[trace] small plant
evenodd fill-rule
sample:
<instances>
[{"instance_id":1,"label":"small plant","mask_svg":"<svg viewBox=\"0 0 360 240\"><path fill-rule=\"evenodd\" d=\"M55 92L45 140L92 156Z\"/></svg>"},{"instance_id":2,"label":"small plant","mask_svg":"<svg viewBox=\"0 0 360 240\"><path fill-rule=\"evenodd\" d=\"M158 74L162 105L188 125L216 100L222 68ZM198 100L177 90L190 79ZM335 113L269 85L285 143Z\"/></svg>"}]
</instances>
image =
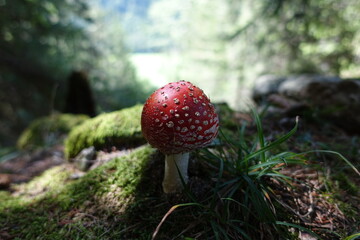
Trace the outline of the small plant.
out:
<instances>
[{"instance_id":1,"label":"small plant","mask_svg":"<svg viewBox=\"0 0 360 240\"><path fill-rule=\"evenodd\" d=\"M259 115L253 110L254 118L257 130L257 136L251 142L246 139L245 134L246 125L240 126L238 139L230 139L220 131L220 144L214 148L201 150L197 157L208 170L209 179L212 183L211 190L205 199L198 199L189 188L185 188L185 194L191 199L190 203L179 204L172 207L163 218L152 236L155 239L162 225L170 214L178 208L183 207L191 208L195 220L181 234L192 234L201 239L278 239L282 237L286 239L296 239L296 235L290 232L288 228L300 230L320 239L317 234L306 228L289 221L279 221L279 216L285 212L276 200L272 187L276 181L290 187L290 178L279 171L290 164L303 165L309 164L305 158L306 153L282 152L276 152L280 145L294 135L298 127L298 118L293 129L273 142L267 142L264 136L262 126ZM328 151L323 152L337 154L357 172L356 168L339 153Z\"/></svg>"}]
</instances>

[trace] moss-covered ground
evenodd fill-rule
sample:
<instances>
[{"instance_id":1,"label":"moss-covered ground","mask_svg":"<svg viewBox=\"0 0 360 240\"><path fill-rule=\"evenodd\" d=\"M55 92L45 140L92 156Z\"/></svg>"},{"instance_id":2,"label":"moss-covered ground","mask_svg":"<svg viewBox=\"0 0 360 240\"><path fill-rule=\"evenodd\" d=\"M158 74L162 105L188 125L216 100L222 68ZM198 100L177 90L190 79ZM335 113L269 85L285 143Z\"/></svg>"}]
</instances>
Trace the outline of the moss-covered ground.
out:
<instances>
[{"instance_id":1,"label":"moss-covered ground","mask_svg":"<svg viewBox=\"0 0 360 240\"><path fill-rule=\"evenodd\" d=\"M62 143L67 133L74 127L80 124L84 121L90 117L85 115L63 114L54 114L49 116L44 117L34 120L23 132L19 138L17 142L17 147L22 150L27 149L33 149L39 147L43 147L60 143Z\"/></svg>"},{"instance_id":2,"label":"moss-covered ground","mask_svg":"<svg viewBox=\"0 0 360 240\"><path fill-rule=\"evenodd\" d=\"M132 150L127 155L116 158L86 173L79 172L70 162L52 168L27 183L13 184L9 190L0 192L0 239L152 239L152 235L162 221L163 217L167 216L156 234L156 239L216 239L216 230L230 239L247 239L235 229L230 229L229 224L234 223L238 227L247 231L251 239L300 239L306 232L293 227L276 227L265 222L256 222L254 204L242 200L247 193L241 190L231 198L220 198L229 193L236 182L225 169L222 182L225 187L220 190L215 187L220 178L219 169L205 162L206 151L201 150L192 154L189 169L190 182L185 192L166 196L162 191L161 185L164 168L164 156L146 144ZM276 214L277 220L288 223L293 223L316 232L323 240L342 239L349 235L360 231L360 218L358 214L360 210L360 177L345 163L332 155L320 153L303 155L307 162L306 166L285 166L281 173L292 178L286 184L264 177L272 189L270 193L278 198L270 204ZM332 129L322 130L312 129L310 125L302 125L296 135L272 150L275 154L288 151L301 152L316 149L329 149L341 152L357 167L359 158L358 148L359 138L341 134ZM109 123L94 119L89 120L72 133L67 143L81 141L88 135L100 129L105 132L120 122L126 124L125 118L134 119L128 114L124 114L120 111L113 115L109 114L100 116L108 118ZM289 131L278 126L278 120L264 118L264 134L267 142L272 142L284 132ZM245 203L254 211L249 215L252 222L238 223L233 218ZM250 142L257 138L256 130L252 124L248 123L243 141ZM234 129L235 123L223 126L225 132L232 132L227 136L234 137L241 128ZM230 119L241 126L243 121L248 120L250 116ZM139 113L140 106L136 106L130 110ZM105 123L110 125L109 129L100 127ZM93 131L89 130L92 124L97 124ZM137 134L136 126L129 132ZM344 144L340 144L339 139L343 139ZM178 204L192 203L186 206ZM260 146L254 145L255 150Z\"/></svg>"},{"instance_id":3,"label":"moss-covered ground","mask_svg":"<svg viewBox=\"0 0 360 240\"><path fill-rule=\"evenodd\" d=\"M127 209L137 203L139 195L151 195L151 189L156 187L156 183L149 182L147 191L143 193L138 189L139 185L146 177L144 173L150 161L150 157L154 150L146 145L137 149L128 155L114 160L88 173L79 179L72 179L75 170L67 164L53 168L26 184L16 186L16 195L12 195L8 192L2 191L0 195L2 200L0 204L0 229L8 234L19 239L119 239L130 233L123 230L127 228L126 214Z\"/></svg>"}]
</instances>

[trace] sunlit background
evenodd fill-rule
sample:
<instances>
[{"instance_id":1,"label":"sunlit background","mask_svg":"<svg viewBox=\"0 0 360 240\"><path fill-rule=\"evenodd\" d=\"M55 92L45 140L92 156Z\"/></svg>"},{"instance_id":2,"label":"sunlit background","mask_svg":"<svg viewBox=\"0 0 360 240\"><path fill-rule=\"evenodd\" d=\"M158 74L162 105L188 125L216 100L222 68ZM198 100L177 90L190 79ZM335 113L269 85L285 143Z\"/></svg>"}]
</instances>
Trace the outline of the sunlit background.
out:
<instances>
[{"instance_id":1,"label":"sunlit background","mask_svg":"<svg viewBox=\"0 0 360 240\"><path fill-rule=\"evenodd\" d=\"M265 74L288 75L303 73L314 73L328 75L338 75L344 78L351 78L360 76L360 0L319 0L315 1L301 0L262 0L258 1L246 0L79 0L0 0L0 147L13 144L21 130L33 119L56 111L61 112L64 108L68 75L74 70L87 72L94 96L97 113L112 111L143 102L153 90L167 83L182 79L190 81L202 88L213 101L226 102L235 109L242 109L249 104L250 90L255 78Z\"/></svg>"}]
</instances>

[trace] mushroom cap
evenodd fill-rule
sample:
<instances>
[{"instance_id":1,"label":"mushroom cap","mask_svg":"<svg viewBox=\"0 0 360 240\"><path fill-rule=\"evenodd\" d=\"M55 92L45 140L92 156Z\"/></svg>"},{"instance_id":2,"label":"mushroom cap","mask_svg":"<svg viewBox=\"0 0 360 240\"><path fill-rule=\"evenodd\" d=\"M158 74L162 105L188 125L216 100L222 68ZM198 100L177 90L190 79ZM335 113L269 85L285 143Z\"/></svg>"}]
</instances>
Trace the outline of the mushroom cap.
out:
<instances>
[{"instance_id":1,"label":"mushroom cap","mask_svg":"<svg viewBox=\"0 0 360 240\"><path fill-rule=\"evenodd\" d=\"M154 92L147 100L144 106L141 119L142 132L147 141L154 147L158 149L165 154L173 154L187 152L208 145L217 136L219 125L219 120L214 108L209 99L200 88L196 87L191 82L180 81L167 84Z\"/></svg>"}]
</instances>

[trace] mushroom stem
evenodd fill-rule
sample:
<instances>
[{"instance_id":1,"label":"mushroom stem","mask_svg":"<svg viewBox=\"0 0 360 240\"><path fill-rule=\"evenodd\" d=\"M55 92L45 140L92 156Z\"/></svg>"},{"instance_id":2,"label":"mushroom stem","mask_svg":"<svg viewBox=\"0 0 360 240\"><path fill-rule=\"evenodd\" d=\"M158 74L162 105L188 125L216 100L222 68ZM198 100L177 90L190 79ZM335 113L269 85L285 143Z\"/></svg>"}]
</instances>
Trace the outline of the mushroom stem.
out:
<instances>
[{"instance_id":1,"label":"mushroom stem","mask_svg":"<svg viewBox=\"0 0 360 240\"><path fill-rule=\"evenodd\" d=\"M189 152L185 152L183 153L166 155L165 158L165 168L164 179L162 184L164 193L170 193L177 192L183 189L183 184L181 178L179 174L180 173L185 183L187 183L188 179L187 171L188 167L189 157Z\"/></svg>"}]
</instances>

